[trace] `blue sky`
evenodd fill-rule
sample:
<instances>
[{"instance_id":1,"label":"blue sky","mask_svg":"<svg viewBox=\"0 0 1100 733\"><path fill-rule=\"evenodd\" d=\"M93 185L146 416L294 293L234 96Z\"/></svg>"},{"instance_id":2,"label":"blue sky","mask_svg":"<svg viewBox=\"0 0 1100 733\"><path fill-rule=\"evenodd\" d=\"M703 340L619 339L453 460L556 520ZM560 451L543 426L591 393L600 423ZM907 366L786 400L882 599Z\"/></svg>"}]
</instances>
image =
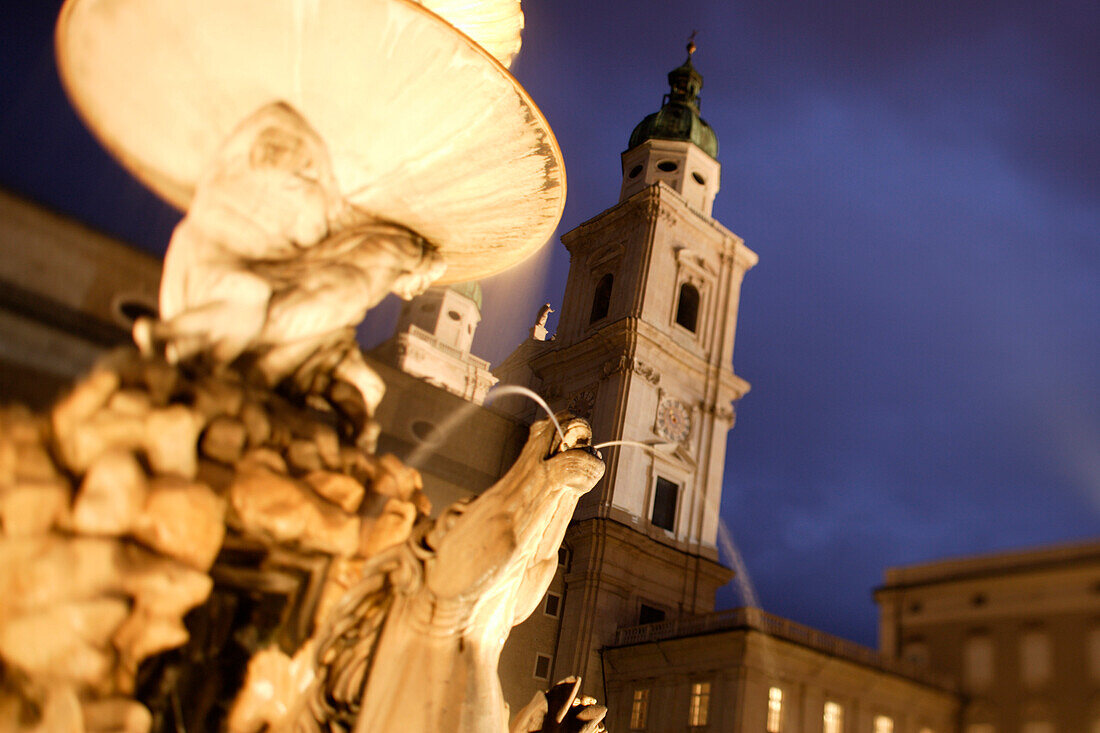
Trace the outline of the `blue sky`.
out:
<instances>
[{"instance_id":1,"label":"blue sky","mask_svg":"<svg viewBox=\"0 0 1100 733\"><path fill-rule=\"evenodd\" d=\"M702 115L718 133L723 180L713 213L761 256L744 283L734 369L753 384L729 441L723 513L766 609L869 644L875 641L875 613L870 594L888 565L1100 536L1100 43L1100 5L1083 1L945 2L742 0L529 1L524 49L513 70L549 119L565 155L570 193L559 235L616 202L621 174L618 159L635 124L660 105L667 71L683 62L686 35L698 29L695 64L704 76ZM58 4L43 2L8 9L0 34L0 183L153 251L162 251L178 216L147 194L100 151L66 105L52 64L51 29ZM521 339L542 302L560 303L569 258L556 238L531 266L485 283L485 315L474 350L497 363ZM391 307L372 319L375 331L386 331ZM719 596L726 606L740 602L733 590Z\"/></svg>"}]
</instances>

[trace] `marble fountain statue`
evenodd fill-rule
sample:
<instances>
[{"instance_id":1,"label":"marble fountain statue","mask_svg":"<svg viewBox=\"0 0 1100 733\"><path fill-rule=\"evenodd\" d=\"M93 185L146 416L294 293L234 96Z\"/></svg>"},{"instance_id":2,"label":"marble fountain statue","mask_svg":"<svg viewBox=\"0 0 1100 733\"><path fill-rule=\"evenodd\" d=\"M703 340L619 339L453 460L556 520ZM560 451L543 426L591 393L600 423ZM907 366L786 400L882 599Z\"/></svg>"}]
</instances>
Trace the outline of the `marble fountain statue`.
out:
<instances>
[{"instance_id":1,"label":"marble fountain statue","mask_svg":"<svg viewBox=\"0 0 1100 733\"><path fill-rule=\"evenodd\" d=\"M136 348L113 353L41 416L15 406L0 411L0 731L353 731L357 733L598 731L605 711L570 677L511 714L501 694L497 660L510 629L535 609L554 574L558 548L576 502L604 473L586 422L566 415L535 423L520 457L503 478L474 501L447 507L433 520L416 471L390 455L376 455L374 411L386 387L361 358L354 331L366 312L390 292L408 299L433 283L464 281L503 271L543 246L560 218L566 189L560 152L544 117L506 68L518 49L523 16L515 0L66 0L55 32L60 73L76 109L104 146L143 183L186 213L172 237L164 265L159 317L134 324Z\"/></svg>"}]
</instances>

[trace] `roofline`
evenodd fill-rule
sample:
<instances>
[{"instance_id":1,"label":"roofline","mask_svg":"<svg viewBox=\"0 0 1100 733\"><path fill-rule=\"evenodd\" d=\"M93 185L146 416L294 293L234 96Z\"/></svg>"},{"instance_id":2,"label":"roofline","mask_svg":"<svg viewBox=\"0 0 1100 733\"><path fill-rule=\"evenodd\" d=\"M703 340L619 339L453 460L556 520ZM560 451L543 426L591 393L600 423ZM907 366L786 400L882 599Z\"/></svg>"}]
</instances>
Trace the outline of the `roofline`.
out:
<instances>
[{"instance_id":1,"label":"roofline","mask_svg":"<svg viewBox=\"0 0 1100 733\"><path fill-rule=\"evenodd\" d=\"M885 572L885 582L873 590L876 596L884 592L984 578L1002 577L1065 567L1070 564L1100 563L1100 541L1091 540L1015 551L956 557L925 563L888 568Z\"/></svg>"},{"instance_id":2,"label":"roofline","mask_svg":"<svg viewBox=\"0 0 1100 733\"><path fill-rule=\"evenodd\" d=\"M871 648L767 612L757 607L742 607L695 617L683 617L660 623L618 628L613 648L661 642L734 631L753 631L858 665L894 675L943 692L957 694L957 689L948 678L931 673L904 660L891 658Z\"/></svg>"}]
</instances>

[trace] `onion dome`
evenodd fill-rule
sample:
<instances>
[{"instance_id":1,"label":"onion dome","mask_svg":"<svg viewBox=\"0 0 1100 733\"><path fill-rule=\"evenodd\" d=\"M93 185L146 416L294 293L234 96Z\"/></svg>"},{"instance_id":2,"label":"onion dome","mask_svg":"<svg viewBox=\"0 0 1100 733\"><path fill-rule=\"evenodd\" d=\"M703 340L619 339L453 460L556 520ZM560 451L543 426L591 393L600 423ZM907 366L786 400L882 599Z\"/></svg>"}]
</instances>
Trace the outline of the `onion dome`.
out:
<instances>
[{"instance_id":1,"label":"onion dome","mask_svg":"<svg viewBox=\"0 0 1100 733\"><path fill-rule=\"evenodd\" d=\"M449 286L451 290L473 301L480 311L482 307L482 290L478 281L466 281L468 282L455 283Z\"/></svg>"},{"instance_id":2,"label":"onion dome","mask_svg":"<svg viewBox=\"0 0 1100 733\"><path fill-rule=\"evenodd\" d=\"M635 128L630 137L628 149L632 149L650 139L691 141L713 158L717 159L718 147L717 137L713 129L699 116L700 102L699 94L703 84L702 75L692 66L691 57L695 50L694 42L688 42L688 59L680 66L669 72L668 77L670 92L664 96L661 110L647 116Z\"/></svg>"}]
</instances>

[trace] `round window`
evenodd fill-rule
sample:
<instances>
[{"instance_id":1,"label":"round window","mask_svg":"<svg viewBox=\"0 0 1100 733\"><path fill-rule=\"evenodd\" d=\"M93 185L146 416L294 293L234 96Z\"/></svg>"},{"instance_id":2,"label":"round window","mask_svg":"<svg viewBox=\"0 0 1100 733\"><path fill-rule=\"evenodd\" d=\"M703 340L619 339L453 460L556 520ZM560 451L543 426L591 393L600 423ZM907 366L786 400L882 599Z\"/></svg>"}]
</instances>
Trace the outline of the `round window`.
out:
<instances>
[{"instance_id":1,"label":"round window","mask_svg":"<svg viewBox=\"0 0 1100 733\"><path fill-rule=\"evenodd\" d=\"M411 431L416 438L422 441L428 440L432 438L435 432L435 427L429 422L422 420L417 420L412 423L410 427Z\"/></svg>"},{"instance_id":2,"label":"round window","mask_svg":"<svg viewBox=\"0 0 1100 733\"><path fill-rule=\"evenodd\" d=\"M459 312L454 310L450 310L447 315L451 320L458 321L462 318Z\"/></svg>"},{"instance_id":3,"label":"round window","mask_svg":"<svg viewBox=\"0 0 1100 733\"><path fill-rule=\"evenodd\" d=\"M706 183L705 178L697 172L693 172L692 175L693 179L700 185L705 185Z\"/></svg>"},{"instance_id":4,"label":"round window","mask_svg":"<svg viewBox=\"0 0 1100 733\"><path fill-rule=\"evenodd\" d=\"M678 166L675 161L662 161L657 164L658 169L664 172L673 172L677 170Z\"/></svg>"}]
</instances>

